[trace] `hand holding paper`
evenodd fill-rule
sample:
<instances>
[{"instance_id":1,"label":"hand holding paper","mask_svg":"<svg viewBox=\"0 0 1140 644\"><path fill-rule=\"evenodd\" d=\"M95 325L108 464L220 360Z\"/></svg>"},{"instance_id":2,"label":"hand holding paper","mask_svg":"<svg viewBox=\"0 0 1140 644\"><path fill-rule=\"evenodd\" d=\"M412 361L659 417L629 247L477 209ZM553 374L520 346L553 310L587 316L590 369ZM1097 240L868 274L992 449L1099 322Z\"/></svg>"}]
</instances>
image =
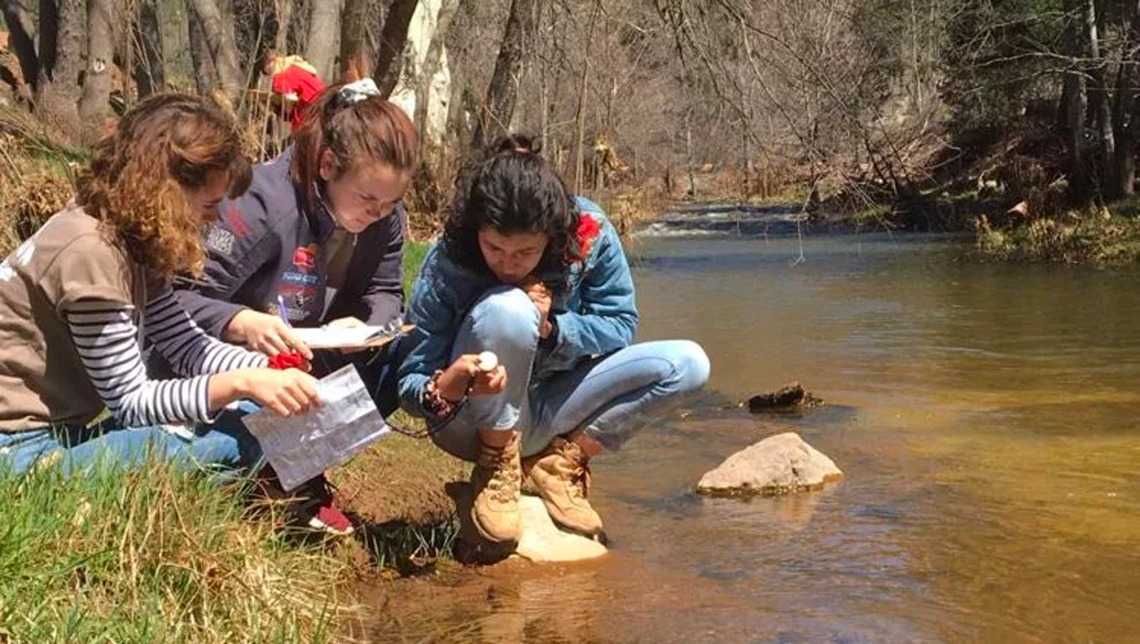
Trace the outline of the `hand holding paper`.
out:
<instances>
[{"instance_id":1,"label":"hand holding paper","mask_svg":"<svg viewBox=\"0 0 1140 644\"><path fill-rule=\"evenodd\" d=\"M264 409L245 416L244 423L257 439L285 489L289 490L347 459L390 431L354 366L348 365L315 383L321 404L307 413L286 418L275 416Z\"/></svg>"}]
</instances>

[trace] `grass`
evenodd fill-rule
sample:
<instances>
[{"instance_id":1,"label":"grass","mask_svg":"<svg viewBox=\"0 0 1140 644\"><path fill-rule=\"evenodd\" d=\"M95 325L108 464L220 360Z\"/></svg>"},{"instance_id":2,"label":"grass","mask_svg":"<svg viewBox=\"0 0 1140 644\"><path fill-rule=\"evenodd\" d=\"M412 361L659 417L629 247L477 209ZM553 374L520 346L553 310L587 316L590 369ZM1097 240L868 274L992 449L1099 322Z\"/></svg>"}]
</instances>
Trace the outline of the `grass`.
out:
<instances>
[{"instance_id":1,"label":"grass","mask_svg":"<svg viewBox=\"0 0 1140 644\"><path fill-rule=\"evenodd\" d=\"M353 542L329 551L287 538L267 512L253 518L233 486L223 487L201 475L175 472L161 463L150 463L137 472L103 465L88 474L64 478L56 468L38 468L22 477L0 472L0 642L104 641L109 642L226 642L235 641L322 642L335 640L352 594L343 581L353 579ZM431 442L392 435L329 474L340 487L348 507L365 521L361 541L368 554L365 566L406 575L431 569L437 560L448 557L458 530L443 484L465 476L465 466L436 448ZM405 288L414 280L429 244L409 242L405 248Z\"/></svg>"},{"instance_id":2,"label":"grass","mask_svg":"<svg viewBox=\"0 0 1140 644\"><path fill-rule=\"evenodd\" d=\"M372 567L384 573L415 574L433 569L437 562L450 557L459 530L453 505L444 488L449 482L467 479L470 466L438 449L429 438L417 439L394 433L375 444L329 474L344 501L363 521L362 539ZM389 421L405 428L418 429L423 426L421 421L399 411Z\"/></svg>"},{"instance_id":3,"label":"grass","mask_svg":"<svg viewBox=\"0 0 1140 644\"><path fill-rule=\"evenodd\" d=\"M403 253L404 287L405 297L410 297L411 287L415 279L418 275L422 262L431 246L430 242L406 240L404 244Z\"/></svg>"},{"instance_id":4,"label":"grass","mask_svg":"<svg viewBox=\"0 0 1140 644\"><path fill-rule=\"evenodd\" d=\"M1076 264L1117 265L1140 262L1140 220L1133 217L1122 217L1107 209L1090 208L1083 211L1069 211L1056 218L1042 218L1000 226L992 225L984 215L974 221L975 251L981 258L990 260Z\"/></svg>"},{"instance_id":5,"label":"grass","mask_svg":"<svg viewBox=\"0 0 1140 644\"><path fill-rule=\"evenodd\" d=\"M25 642L101 641L110 642L227 642L234 641L329 642L339 616L347 563L315 548L286 541L268 513L252 521L235 493L196 473L177 473L160 463L151 463L132 473L106 464L66 479L56 467L37 468L23 477L0 473L0 580L0 641Z\"/></svg>"}]
</instances>

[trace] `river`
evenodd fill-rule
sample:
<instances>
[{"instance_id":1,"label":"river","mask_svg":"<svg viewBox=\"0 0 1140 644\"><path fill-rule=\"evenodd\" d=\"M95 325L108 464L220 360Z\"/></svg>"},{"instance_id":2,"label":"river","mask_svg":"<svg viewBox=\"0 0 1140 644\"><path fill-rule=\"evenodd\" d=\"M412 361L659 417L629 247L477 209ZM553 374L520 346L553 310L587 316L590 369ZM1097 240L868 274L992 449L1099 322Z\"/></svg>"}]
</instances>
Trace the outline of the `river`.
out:
<instances>
[{"instance_id":1,"label":"river","mask_svg":"<svg viewBox=\"0 0 1140 644\"><path fill-rule=\"evenodd\" d=\"M942 237L904 235L767 235L754 229L751 236L638 237L631 250L643 321L638 339L691 338L704 345L714 365L709 394L686 411L636 437L624 451L595 460L593 498L612 539L612 552L601 560L566 566L505 565L466 572L447 580L409 580L376 613L372 636L379 641L690 642L1132 642L1140 624L1140 450L1136 422L1140 415L1140 271L960 262L961 246ZM771 499L705 499L692 493L695 481L724 458L761 438L791 428L835 460L847 478L821 492ZM751 417L730 403L796 379L828 404L802 417Z\"/></svg>"}]
</instances>

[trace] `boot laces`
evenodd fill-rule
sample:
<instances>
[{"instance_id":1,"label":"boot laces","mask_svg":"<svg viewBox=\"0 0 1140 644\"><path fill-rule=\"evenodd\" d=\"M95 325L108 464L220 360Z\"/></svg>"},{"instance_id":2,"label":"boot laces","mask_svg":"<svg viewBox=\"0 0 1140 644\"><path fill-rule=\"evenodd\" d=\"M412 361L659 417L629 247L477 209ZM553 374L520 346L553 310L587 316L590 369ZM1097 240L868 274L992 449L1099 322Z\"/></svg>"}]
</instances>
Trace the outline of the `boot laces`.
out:
<instances>
[{"instance_id":1,"label":"boot laces","mask_svg":"<svg viewBox=\"0 0 1140 644\"><path fill-rule=\"evenodd\" d=\"M561 456L573 464L574 468L570 476L570 495L584 499L588 498L591 476L588 458L578 449L571 447L572 443L567 441L561 452Z\"/></svg>"},{"instance_id":2,"label":"boot laces","mask_svg":"<svg viewBox=\"0 0 1140 644\"><path fill-rule=\"evenodd\" d=\"M512 467L513 455L509 455L506 450L484 450L478 467L491 471L486 486L491 492L494 499L501 502L508 502L514 498L520 482L520 468Z\"/></svg>"},{"instance_id":3,"label":"boot laces","mask_svg":"<svg viewBox=\"0 0 1140 644\"><path fill-rule=\"evenodd\" d=\"M591 474L589 474L589 465L584 463L577 466L570 476L572 494L581 498L587 498L589 495L589 479L591 479Z\"/></svg>"}]
</instances>

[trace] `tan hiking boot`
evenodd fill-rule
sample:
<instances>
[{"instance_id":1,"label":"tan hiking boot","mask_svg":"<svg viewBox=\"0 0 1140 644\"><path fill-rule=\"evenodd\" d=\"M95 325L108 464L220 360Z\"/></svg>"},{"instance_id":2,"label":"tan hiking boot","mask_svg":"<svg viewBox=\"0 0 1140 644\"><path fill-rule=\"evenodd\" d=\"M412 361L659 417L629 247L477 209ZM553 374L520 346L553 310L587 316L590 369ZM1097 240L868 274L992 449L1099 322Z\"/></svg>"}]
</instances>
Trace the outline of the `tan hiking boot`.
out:
<instances>
[{"instance_id":1,"label":"tan hiking boot","mask_svg":"<svg viewBox=\"0 0 1140 644\"><path fill-rule=\"evenodd\" d=\"M518 541L521 535L521 517L519 507L521 472L519 445L519 435L515 432L509 442L499 449L482 444L471 477L474 499L471 512L474 523L480 534L489 541L497 542Z\"/></svg>"},{"instance_id":2,"label":"tan hiking boot","mask_svg":"<svg viewBox=\"0 0 1140 644\"><path fill-rule=\"evenodd\" d=\"M557 436L545 450L524 460L522 465L524 474L523 491L540 496L552 520L560 526L583 535L594 536L603 536L603 524L600 517L588 502L588 495L591 475L588 465L589 458L576 443Z\"/></svg>"}]
</instances>

